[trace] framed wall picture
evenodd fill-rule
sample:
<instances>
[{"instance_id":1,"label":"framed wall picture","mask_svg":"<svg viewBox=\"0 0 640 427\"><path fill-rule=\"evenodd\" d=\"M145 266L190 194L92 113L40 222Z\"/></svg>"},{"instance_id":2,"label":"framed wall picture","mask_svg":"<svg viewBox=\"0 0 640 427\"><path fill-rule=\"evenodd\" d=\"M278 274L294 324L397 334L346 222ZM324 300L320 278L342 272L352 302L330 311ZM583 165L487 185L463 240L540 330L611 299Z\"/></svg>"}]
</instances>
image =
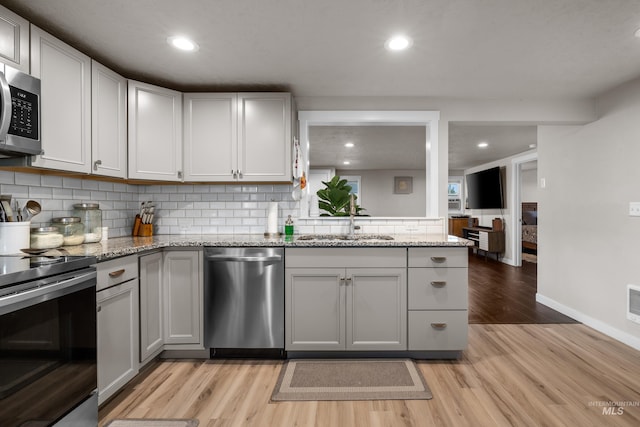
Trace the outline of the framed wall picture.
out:
<instances>
[{"instance_id":1,"label":"framed wall picture","mask_svg":"<svg viewBox=\"0 0 640 427\"><path fill-rule=\"evenodd\" d=\"M394 194L411 194L413 190L413 177L407 176L395 176L394 179Z\"/></svg>"}]
</instances>

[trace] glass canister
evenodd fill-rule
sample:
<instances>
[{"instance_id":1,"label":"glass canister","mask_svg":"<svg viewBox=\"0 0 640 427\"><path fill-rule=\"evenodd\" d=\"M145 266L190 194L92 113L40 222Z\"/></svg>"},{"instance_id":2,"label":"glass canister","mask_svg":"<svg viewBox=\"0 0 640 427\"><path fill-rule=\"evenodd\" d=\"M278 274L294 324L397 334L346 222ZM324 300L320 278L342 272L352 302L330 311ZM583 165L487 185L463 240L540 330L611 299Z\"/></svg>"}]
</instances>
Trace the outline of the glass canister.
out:
<instances>
[{"instance_id":1,"label":"glass canister","mask_svg":"<svg viewBox=\"0 0 640 427\"><path fill-rule=\"evenodd\" d=\"M63 246L72 246L82 244L85 238L84 227L80 217L60 217L58 218L53 218L51 225L58 228L64 239Z\"/></svg>"},{"instance_id":2,"label":"glass canister","mask_svg":"<svg viewBox=\"0 0 640 427\"><path fill-rule=\"evenodd\" d=\"M84 224L84 243L89 243L100 242L102 235L102 213L99 208L99 204L93 203L83 203L81 204L74 204L74 208L73 215L81 218L81 222Z\"/></svg>"},{"instance_id":3,"label":"glass canister","mask_svg":"<svg viewBox=\"0 0 640 427\"><path fill-rule=\"evenodd\" d=\"M57 227L33 227L30 231L30 249L48 249L57 248L63 245L64 238Z\"/></svg>"}]
</instances>

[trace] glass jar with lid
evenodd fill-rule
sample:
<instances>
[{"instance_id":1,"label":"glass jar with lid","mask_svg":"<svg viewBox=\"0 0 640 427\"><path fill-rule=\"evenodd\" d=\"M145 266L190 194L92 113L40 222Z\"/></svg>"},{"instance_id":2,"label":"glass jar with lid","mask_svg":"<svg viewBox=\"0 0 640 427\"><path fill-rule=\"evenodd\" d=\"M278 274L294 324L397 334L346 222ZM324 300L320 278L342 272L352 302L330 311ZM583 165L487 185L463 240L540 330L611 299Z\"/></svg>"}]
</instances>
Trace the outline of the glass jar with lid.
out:
<instances>
[{"instance_id":1,"label":"glass jar with lid","mask_svg":"<svg viewBox=\"0 0 640 427\"><path fill-rule=\"evenodd\" d=\"M57 227L33 227L30 231L30 249L50 249L57 248L63 245L64 238Z\"/></svg>"},{"instance_id":2,"label":"glass jar with lid","mask_svg":"<svg viewBox=\"0 0 640 427\"><path fill-rule=\"evenodd\" d=\"M73 204L74 210L73 215L81 218L81 221L84 225L84 243L90 243L99 242L102 237L102 213L99 208L99 204L92 203Z\"/></svg>"},{"instance_id":3,"label":"glass jar with lid","mask_svg":"<svg viewBox=\"0 0 640 427\"><path fill-rule=\"evenodd\" d=\"M58 228L63 237L63 246L72 246L82 244L85 238L84 227L80 217L60 217L58 218L53 218L51 225Z\"/></svg>"}]
</instances>

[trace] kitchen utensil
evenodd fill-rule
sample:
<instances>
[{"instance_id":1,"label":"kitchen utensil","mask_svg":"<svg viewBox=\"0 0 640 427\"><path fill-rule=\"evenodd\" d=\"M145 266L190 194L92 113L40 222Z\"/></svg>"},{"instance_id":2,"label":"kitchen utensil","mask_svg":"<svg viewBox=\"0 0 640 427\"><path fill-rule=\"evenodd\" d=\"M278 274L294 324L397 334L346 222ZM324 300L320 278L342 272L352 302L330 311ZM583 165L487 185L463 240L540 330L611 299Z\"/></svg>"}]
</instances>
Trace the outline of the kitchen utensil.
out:
<instances>
[{"instance_id":1,"label":"kitchen utensil","mask_svg":"<svg viewBox=\"0 0 640 427\"><path fill-rule=\"evenodd\" d=\"M41 211L41 206L38 202L33 200L30 200L26 202L25 207L23 211L23 216L25 221L30 221L32 217L38 215Z\"/></svg>"},{"instance_id":2,"label":"kitchen utensil","mask_svg":"<svg viewBox=\"0 0 640 427\"><path fill-rule=\"evenodd\" d=\"M4 211L6 219L6 221L11 222L16 220L13 216L13 211L11 207L11 202L12 196L10 195L0 195L0 204L2 204L2 207Z\"/></svg>"}]
</instances>

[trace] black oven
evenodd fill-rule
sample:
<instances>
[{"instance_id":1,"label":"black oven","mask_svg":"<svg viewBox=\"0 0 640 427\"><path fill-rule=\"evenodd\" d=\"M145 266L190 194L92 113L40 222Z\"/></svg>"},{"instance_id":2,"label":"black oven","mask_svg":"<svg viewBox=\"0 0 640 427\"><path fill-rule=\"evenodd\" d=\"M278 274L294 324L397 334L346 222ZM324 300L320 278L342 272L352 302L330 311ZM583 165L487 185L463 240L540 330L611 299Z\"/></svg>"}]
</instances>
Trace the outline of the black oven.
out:
<instances>
[{"instance_id":1,"label":"black oven","mask_svg":"<svg viewBox=\"0 0 640 427\"><path fill-rule=\"evenodd\" d=\"M0 258L0 426L7 427L21 426L80 425L86 426L97 425L97 400L95 395L97 386L96 317L96 285L95 258L89 257L25 258L8 256ZM89 421L73 424L65 423L65 419L78 418L74 411L77 407L85 408L89 405Z\"/></svg>"}]
</instances>

